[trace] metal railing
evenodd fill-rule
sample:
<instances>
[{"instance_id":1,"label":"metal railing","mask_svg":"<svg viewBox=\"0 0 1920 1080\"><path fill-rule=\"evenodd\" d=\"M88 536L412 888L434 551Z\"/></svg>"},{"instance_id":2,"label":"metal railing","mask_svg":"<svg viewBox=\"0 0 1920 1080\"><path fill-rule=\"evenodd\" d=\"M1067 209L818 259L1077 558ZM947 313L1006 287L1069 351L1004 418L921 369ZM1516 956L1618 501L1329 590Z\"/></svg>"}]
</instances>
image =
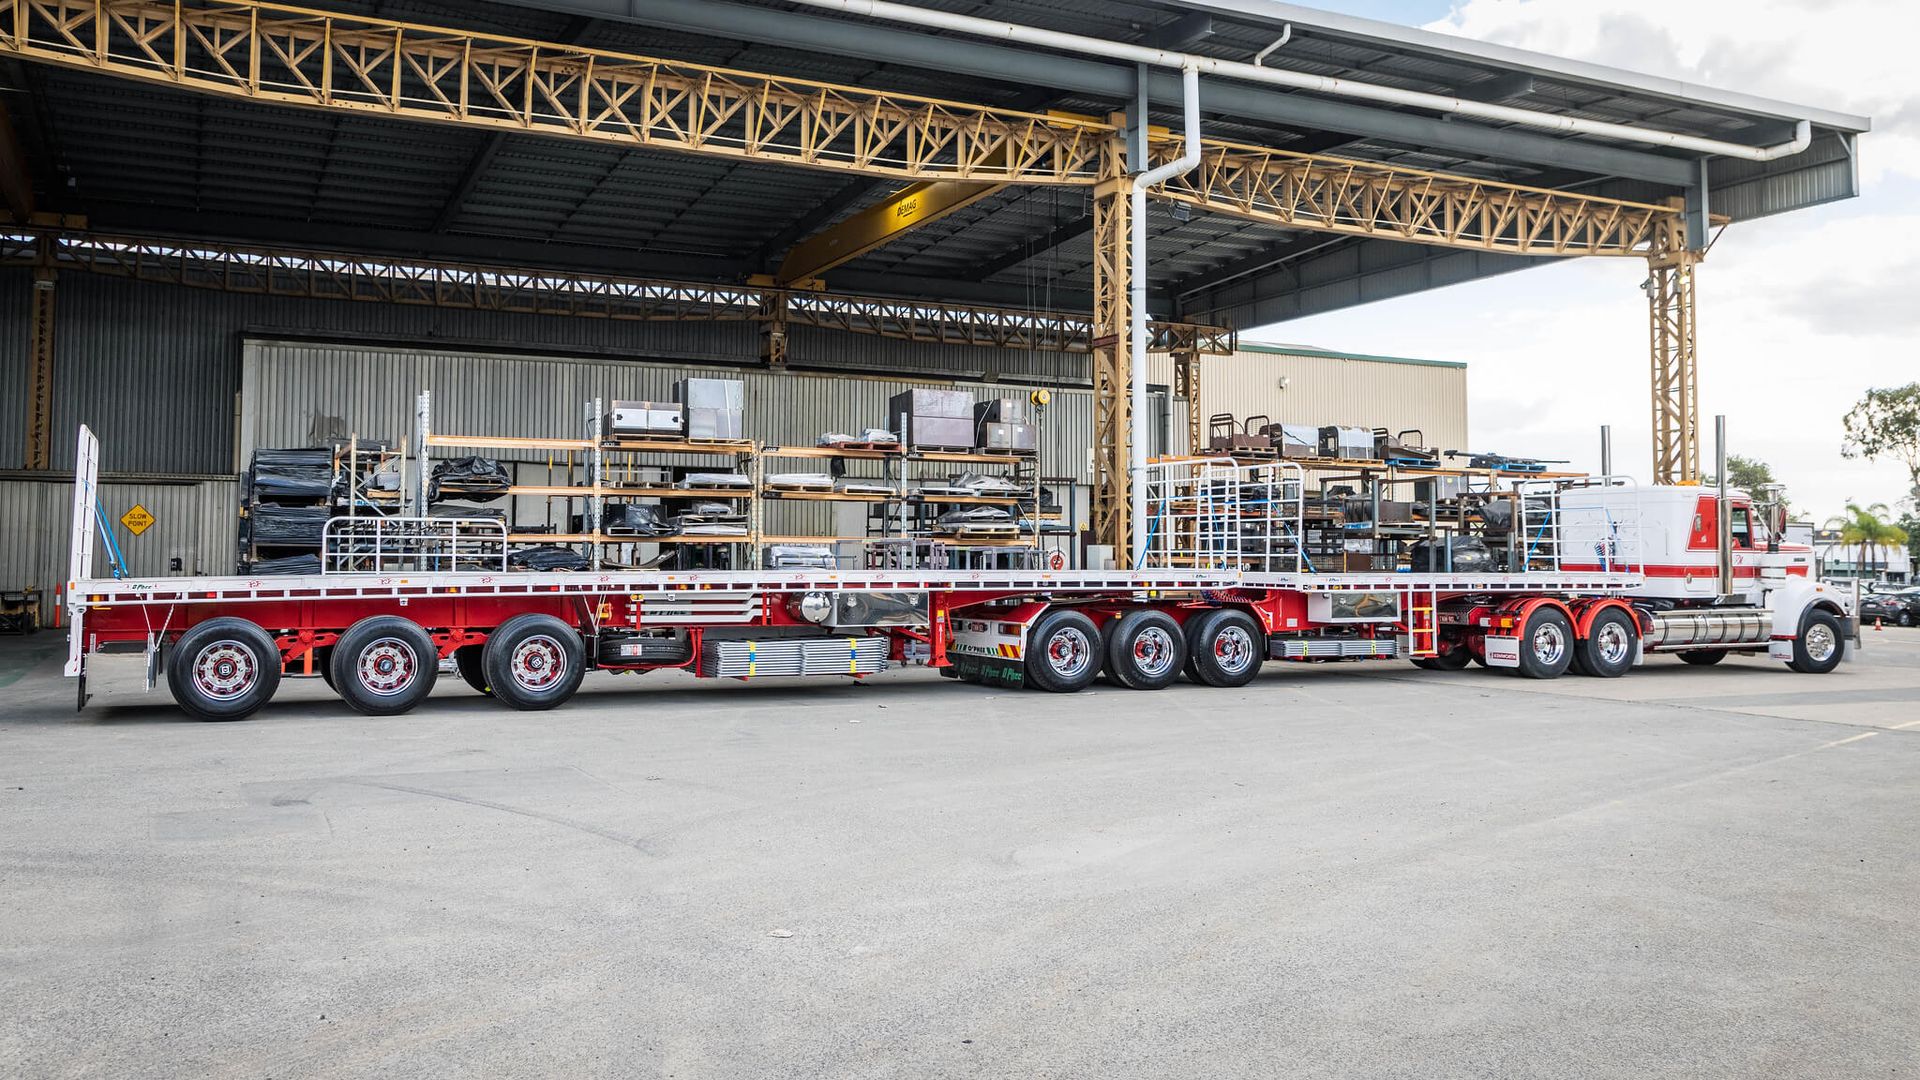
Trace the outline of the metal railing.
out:
<instances>
[{"instance_id":1,"label":"metal railing","mask_svg":"<svg viewBox=\"0 0 1920 1080\"><path fill-rule=\"evenodd\" d=\"M1224 458L1189 458L1150 464L1145 492L1148 534L1143 568L1236 569L1255 572L1290 573L1303 570L1304 474L1292 461L1243 465Z\"/></svg>"},{"instance_id":2,"label":"metal railing","mask_svg":"<svg viewBox=\"0 0 1920 1080\"><path fill-rule=\"evenodd\" d=\"M419 572L504 572L508 569L507 528L502 520L486 518L435 517L333 517L323 528L321 559L322 573Z\"/></svg>"},{"instance_id":3,"label":"metal railing","mask_svg":"<svg viewBox=\"0 0 1920 1080\"><path fill-rule=\"evenodd\" d=\"M1621 476L1593 476L1570 479L1521 481L1514 486L1516 506L1516 540L1520 555L1512 569L1517 571L1595 570L1606 573L1637 573L1645 570L1639 492L1632 478Z\"/></svg>"}]
</instances>

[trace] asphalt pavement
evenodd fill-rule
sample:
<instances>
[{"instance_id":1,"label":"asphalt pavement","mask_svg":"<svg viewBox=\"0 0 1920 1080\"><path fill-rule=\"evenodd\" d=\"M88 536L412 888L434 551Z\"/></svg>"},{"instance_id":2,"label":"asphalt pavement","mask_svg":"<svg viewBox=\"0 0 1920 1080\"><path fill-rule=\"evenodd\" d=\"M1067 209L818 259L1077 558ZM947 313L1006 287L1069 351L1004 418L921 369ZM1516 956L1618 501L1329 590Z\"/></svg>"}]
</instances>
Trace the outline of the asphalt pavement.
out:
<instances>
[{"instance_id":1,"label":"asphalt pavement","mask_svg":"<svg viewBox=\"0 0 1920 1080\"><path fill-rule=\"evenodd\" d=\"M428 704L407 717L362 718L304 679L251 722L198 724L140 687L136 658L103 661L95 701L77 714L53 635L0 643L0 1075L130 1077L1891 1077L1920 1070L1920 631L1886 630L1836 674L1808 677L1751 657L1700 670L1658 658L1620 680L1533 682L1485 671L1422 673L1403 663L1272 665L1251 687L1053 695L978 688L907 670L870 681L706 683L676 675L592 676L573 704L553 713L512 713L446 677Z\"/></svg>"}]
</instances>

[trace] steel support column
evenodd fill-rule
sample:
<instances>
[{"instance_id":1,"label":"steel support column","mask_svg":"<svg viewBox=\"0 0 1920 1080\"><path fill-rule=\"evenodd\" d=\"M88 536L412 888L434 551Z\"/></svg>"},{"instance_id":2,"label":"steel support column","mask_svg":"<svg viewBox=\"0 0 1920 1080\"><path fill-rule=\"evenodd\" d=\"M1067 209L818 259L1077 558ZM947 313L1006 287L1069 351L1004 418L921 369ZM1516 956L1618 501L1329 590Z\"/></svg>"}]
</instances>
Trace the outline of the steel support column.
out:
<instances>
[{"instance_id":1,"label":"steel support column","mask_svg":"<svg viewBox=\"0 0 1920 1080\"><path fill-rule=\"evenodd\" d=\"M1095 401L1092 519L1091 531L1094 543L1111 545L1117 559L1124 559L1129 549L1129 496L1128 473L1130 413L1130 240L1129 184L1124 133L1109 138L1101 153L1101 180L1095 189L1092 274L1094 291L1091 376Z\"/></svg>"},{"instance_id":2,"label":"steel support column","mask_svg":"<svg viewBox=\"0 0 1920 1080\"><path fill-rule=\"evenodd\" d=\"M42 470L51 468L53 367L54 361L55 271L47 266L35 268L32 283L32 303L29 324L30 337L26 437L24 463L26 468Z\"/></svg>"},{"instance_id":3,"label":"steel support column","mask_svg":"<svg viewBox=\"0 0 1920 1080\"><path fill-rule=\"evenodd\" d=\"M1698 483L1701 477L1698 438L1697 361L1695 267L1702 254L1686 248L1684 224L1676 217L1657 233L1645 289L1649 300L1652 391L1653 473L1654 483Z\"/></svg>"},{"instance_id":4,"label":"steel support column","mask_svg":"<svg viewBox=\"0 0 1920 1080\"><path fill-rule=\"evenodd\" d=\"M1185 449L1169 445L1168 454L1197 453L1202 446L1202 411L1200 405L1200 391L1201 369L1199 352L1188 349L1172 352L1174 372L1174 395L1187 399L1186 444Z\"/></svg>"}]
</instances>

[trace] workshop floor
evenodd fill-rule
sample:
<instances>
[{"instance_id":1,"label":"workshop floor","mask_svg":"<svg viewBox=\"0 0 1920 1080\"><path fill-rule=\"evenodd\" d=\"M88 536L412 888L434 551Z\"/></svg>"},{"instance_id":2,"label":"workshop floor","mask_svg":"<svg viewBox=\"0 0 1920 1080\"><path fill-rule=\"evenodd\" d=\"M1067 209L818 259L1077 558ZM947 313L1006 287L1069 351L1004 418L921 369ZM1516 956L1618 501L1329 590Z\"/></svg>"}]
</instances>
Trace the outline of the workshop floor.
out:
<instances>
[{"instance_id":1,"label":"workshop floor","mask_svg":"<svg viewBox=\"0 0 1920 1080\"><path fill-rule=\"evenodd\" d=\"M446 678L425 708L401 718L350 715L314 680L288 684L266 714L241 724L197 724L139 687L138 658L103 660L94 703L76 714L56 635L0 641L0 1075L146 1077L676 1076L681 1077L1888 1077L1920 1074L1920 631L1869 632L1859 661L1823 678L1748 657L1700 670L1660 658L1620 679L1534 683L1480 670L1435 675L1394 663L1275 666L1246 690L1093 691L1074 696L987 690L912 671L849 682L706 684L678 676L597 677L557 713L511 713Z\"/></svg>"}]
</instances>

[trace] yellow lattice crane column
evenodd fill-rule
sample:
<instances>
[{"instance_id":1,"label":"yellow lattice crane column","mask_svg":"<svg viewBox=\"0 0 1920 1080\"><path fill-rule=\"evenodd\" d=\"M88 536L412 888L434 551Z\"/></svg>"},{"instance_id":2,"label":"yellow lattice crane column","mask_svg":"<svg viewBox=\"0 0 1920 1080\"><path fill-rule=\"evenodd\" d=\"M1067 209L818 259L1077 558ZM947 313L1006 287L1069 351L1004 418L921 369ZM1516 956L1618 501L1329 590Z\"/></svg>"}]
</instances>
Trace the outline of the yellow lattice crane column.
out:
<instances>
[{"instance_id":1,"label":"yellow lattice crane column","mask_svg":"<svg viewBox=\"0 0 1920 1080\"><path fill-rule=\"evenodd\" d=\"M1177 397L1182 397L1187 401L1186 448L1168 447L1169 454L1198 453L1204 444L1202 426L1203 415L1200 402L1201 364L1200 353L1195 348L1177 348L1171 353L1174 369L1174 392Z\"/></svg>"},{"instance_id":2,"label":"yellow lattice crane column","mask_svg":"<svg viewBox=\"0 0 1920 1080\"><path fill-rule=\"evenodd\" d=\"M1116 558L1124 560L1129 550L1129 504L1128 467L1130 419L1130 330L1129 177L1126 170L1125 135L1115 134L1103 146L1093 208L1093 261L1092 382L1094 390L1094 448L1091 534L1095 543L1112 545Z\"/></svg>"},{"instance_id":3,"label":"yellow lattice crane column","mask_svg":"<svg viewBox=\"0 0 1920 1080\"><path fill-rule=\"evenodd\" d=\"M1645 291L1649 299L1652 394L1653 478L1654 483L1697 483L1701 480L1698 432L1696 299L1694 269L1703 254L1687 248L1683 221L1676 215L1662 223L1654 236Z\"/></svg>"}]
</instances>

